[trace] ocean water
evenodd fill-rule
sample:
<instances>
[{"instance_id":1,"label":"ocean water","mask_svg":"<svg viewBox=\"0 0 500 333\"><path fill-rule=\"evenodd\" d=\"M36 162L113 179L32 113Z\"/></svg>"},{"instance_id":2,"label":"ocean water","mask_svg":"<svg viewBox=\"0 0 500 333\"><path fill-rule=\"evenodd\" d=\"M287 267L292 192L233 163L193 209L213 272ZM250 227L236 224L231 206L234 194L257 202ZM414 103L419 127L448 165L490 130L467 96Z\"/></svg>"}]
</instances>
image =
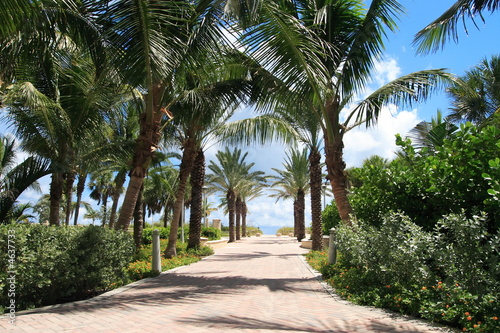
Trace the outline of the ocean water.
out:
<instances>
[{"instance_id":1,"label":"ocean water","mask_svg":"<svg viewBox=\"0 0 500 333\"><path fill-rule=\"evenodd\" d=\"M259 224L258 228L259 227L263 234L268 235L275 235L278 229L282 227L278 226L260 226Z\"/></svg>"}]
</instances>

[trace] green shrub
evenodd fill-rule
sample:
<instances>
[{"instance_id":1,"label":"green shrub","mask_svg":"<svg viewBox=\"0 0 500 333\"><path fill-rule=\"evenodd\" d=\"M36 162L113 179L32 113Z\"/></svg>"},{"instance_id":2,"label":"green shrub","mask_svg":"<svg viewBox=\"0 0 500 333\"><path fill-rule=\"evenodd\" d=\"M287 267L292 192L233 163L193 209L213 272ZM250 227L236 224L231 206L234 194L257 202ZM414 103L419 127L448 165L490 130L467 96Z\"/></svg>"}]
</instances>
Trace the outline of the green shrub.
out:
<instances>
[{"instance_id":1,"label":"green shrub","mask_svg":"<svg viewBox=\"0 0 500 333\"><path fill-rule=\"evenodd\" d=\"M160 239L168 239L170 232L170 227L157 227L153 228L151 227L147 227L149 228L144 228L142 234L143 241L143 245L147 245L152 243L153 237L153 231L156 229L160 230L159 231Z\"/></svg>"},{"instance_id":2,"label":"green shrub","mask_svg":"<svg viewBox=\"0 0 500 333\"><path fill-rule=\"evenodd\" d=\"M323 252L312 252L308 254L308 260L335 289L338 294L356 303L386 308L440 322L473 332L493 332L500 331L500 310L497 303L500 299L500 260L498 255L500 251L500 233L488 234L487 218L483 216L468 218L463 214L451 214L442 218L433 231L426 231L401 214L393 213L384 218L380 228L358 221L353 221L353 227L339 226L337 236L337 244L340 254L336 265L327 265L327 254Z\"/></svg>"},{"instance_id":3,"label":"green shrub","mask_svg":"<svg viewBox=\"0 0 500 333\"><path fill-rule=\"evenodd\" d=\"M341 221L339 213L336 205L335 202L331 202L333 203L328 204L322 213L322 229L323 235L329 235L331 227L332 228L337 228Z\"/></svg>"},{"instance_id":4,"label":"green shrub","mask_svg":"<svg viewBox=\"0 0 500 333\"><path fill-rule=\"evenodd\" d=\"M292 233L294 232L294 228L292 227L282 227L278 229L276 233L280 233L284 235L289 235L287 234Z\"/></svg>"},{"instance_id":5,"label":"green shrub","mask_svg":"<svg viewBox=\"0 0 500 333\"><path fill-rule=\"evenodd\" d=\"M1 296L0 305L8 304L8 291L9 287L7 271L15 271L15 282L16 309L20 310L55 303L65 299L77 299L84 298L105 290L111 289L124 283L126 279L124 269L132 259L134 248L133 240L129 234L94 226L84 227L50 227L39 225L6 225L0 227L0 246L2 250L0 256L0 282ZM15 250L12 266L8 266L9 246Z\"/></svg>"},{"instance_id":6,"label":"green shrub","mask_svg":"<svg viewBox=\"0 0 500 333\"><path fill-rule=\"evenodd\" d=\"M251 226L247 226L246 231L248 237L254 236L258 233L262 234L262 230L261 232L260 228Z\"/></svg>"},{"instance_id":7,"label":"green shrub","mask_svg":"<svg viewBox=\"0 0 500 333\"><path fill-rule=\"evenodd\" d=\"M221 239L222 235L221 230L211 227L202 227L201 236L204 237L208 238L210 240L217 240Z\"/></svg>"}]
</instances>

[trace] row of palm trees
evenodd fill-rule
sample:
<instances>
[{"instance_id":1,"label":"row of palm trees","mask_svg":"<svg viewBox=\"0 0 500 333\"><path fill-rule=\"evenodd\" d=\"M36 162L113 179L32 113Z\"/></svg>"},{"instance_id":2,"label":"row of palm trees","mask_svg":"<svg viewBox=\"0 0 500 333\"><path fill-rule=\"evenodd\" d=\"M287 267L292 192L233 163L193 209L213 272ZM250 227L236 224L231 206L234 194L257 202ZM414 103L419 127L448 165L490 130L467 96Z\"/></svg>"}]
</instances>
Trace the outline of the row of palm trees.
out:
<instances>
[{"instance_id":1,"label":"row of palm trees","mask_svg":"<svg viewBox=\"0 0 500 333\"><path fill-rule=\"evenodd\" d=\"M129 181L119 216L115 221L116 208L111 209L109 226L127 230L142 192L146 174L155 161L157 150L174 145L182 152L171 221L179 221L190 175L193 203L198 204L204 177L204 151L208 143L223 141L229 144L254 142L263 143L270 139L299 140L309 149L309 159L313 230L318 229L321 201L320 146L325 148L327 173L342 220L349 223L352 212L347 196L343 144L344 134L355 126L374 124L383 106L388 103L411 104L424 99L442 84L452 81L453 77L443 70L425 70L403 76L378 89L360 101L360 95L383 51L383 39L387 31L396 30L396 20L404 8L395 0L372 0L366 9L363 1L327 0L318 2L300 1L176 0L172 1L130 0L106 1L46 0L8 0L0 14L0 80L5 119L12 125L23 150L48 162L51 175L49 223L58 225L62 197L69 208L74 184L78 178L77 199L79 203L87 176L94 173L96 182L104 170L113 170L114 188L105 193L95 187L97 197L112 195L114 205L128 171ZM227 122L238 106L251 104L262 116L229 124ZM459 1L460 5L452 16L466 8L496 10L496 1ZM178 223L171 223L171 238L165 252L166 257L174 256ZM435 24L416 40L426 45L437 38L432 32L442 27ZM229 207L237 203L237 197L233 194L227 197ZM198 209L192 206L192 219L198 219ZM71 211L68 207L65 219L68 225Z\"/></svg>"}]
</instances>

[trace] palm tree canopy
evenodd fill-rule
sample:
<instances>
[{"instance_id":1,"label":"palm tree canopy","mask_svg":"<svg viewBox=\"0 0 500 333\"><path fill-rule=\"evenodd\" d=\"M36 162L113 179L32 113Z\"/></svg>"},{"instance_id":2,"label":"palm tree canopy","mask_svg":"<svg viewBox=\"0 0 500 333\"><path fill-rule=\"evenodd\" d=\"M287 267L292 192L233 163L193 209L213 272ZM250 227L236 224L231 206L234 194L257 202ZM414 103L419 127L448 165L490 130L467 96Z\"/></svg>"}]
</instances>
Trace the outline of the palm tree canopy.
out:
<instances>
[{"instance_id":1,"label":"palm tree canopy","mask_svg":"<svg viewBox=\"0 0 500 333\"><path fill-rule=\"evenodd\" d=\"M228 191L236 191L238 187L246 183L250 179L259 179L263 177L263 172L250 170L254 165L256 163L247 163L246 160L248 153L242 153L241 149L235 149L231 152L227 146L224 151L219 151L216 155L219 165L217 165L214 161L210 161L208 168L212 173L207 175L207 183L208 191L211 192L219 191L225 193Z\"/></svg>"},{"instance_id":2,"label":"palm tree canopy","mask_svg":"<svg viewBox=\"0 0 500 333\"><path fill-rule=\"evenodd\" d=\"M283 163L284 170L272 168L278 175L269 177L273 182L271 186L275 193L269 196L272 197L276 197L277 201L281 199L295 199L299 191L306 193L309 191L309 184L310 180L309 175L309 166L308 153L307 149L300 151L296 149L290 149L287 153L285 162Z\"/></svg>"},{"instance_id":3,"label":"palm tree canopy","mask_svg":"<svg viewBox=\"0 0 500 333\"><path fill-rule=\"evenodd\" d=\"M451 113L447 116L450 120L457 123L467 121L479 124L483 123L494 116L500 109L500 56L492 56L491 59L483 59L481 63L469 70L448 88L447 92L452 101Z\"/></svg>"}]
</instances>

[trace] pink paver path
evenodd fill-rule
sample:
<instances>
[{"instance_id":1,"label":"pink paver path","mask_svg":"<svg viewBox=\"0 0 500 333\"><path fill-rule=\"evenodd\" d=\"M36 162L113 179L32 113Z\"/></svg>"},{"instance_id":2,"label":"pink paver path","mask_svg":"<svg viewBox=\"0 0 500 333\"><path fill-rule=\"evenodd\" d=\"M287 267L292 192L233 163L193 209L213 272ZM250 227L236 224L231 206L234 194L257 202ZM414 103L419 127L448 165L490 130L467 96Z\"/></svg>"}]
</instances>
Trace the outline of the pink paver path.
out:
<instances>
[{"instance_id":1,"label":"pink paver path","mask_svg":"<svg viewBox=\"0 0 500 333\"><path fill-rule=\"evenodd\" d=\"M306 252L294 239L287 237L264 236L245 239L216 250L216 254L194 264L167 272L155 278L146 279L86 301L66 304L17 313L17 326L10 325L4 317L0 322L0 331L29 332L227 332L406 332L447 332L444 328L433 327L422 322L408 319L376 309L352 305L329 294L301 256Z\"/></svg>"}]
</instances>

